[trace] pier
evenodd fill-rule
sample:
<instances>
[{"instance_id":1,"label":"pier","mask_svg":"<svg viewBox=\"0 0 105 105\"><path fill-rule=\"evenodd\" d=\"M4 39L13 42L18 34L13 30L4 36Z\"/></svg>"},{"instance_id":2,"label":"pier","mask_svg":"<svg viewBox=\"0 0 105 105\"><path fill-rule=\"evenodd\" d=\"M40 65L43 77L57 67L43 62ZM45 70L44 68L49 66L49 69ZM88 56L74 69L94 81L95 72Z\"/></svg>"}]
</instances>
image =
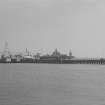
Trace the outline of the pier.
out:
<instances>
[{"instance_id":1,"label":"pier","mask_svg":"<svg viewBox=\"0 0 105 105\"><path fill-rule=\"evenodd\" d=\"M0 63L33 63L37 64L35 63L39 64L41 63L56 64L97 64L104 65L105 63L105 59L103 58L80 58L73 56L71 50L70 50L68 55L66 54L62 54L58 51L57 47L52 53L52 54L39 55L41 54L37 52L37 53L32 55L30 51L26 48L26 49L25 53L12 54L10 50L9 52L8 43L6 42L4 47L4 51L2 53L0 57Z\"/></svg>"},{"instance_id":2,"label":"pier","mask_svg":"<svg viewBox=\"0 0 105 105\"><path fill-rule=\"evenodd\" d=\"M22 59L19 61L18 61L15 59L10 59L12 60L8 59L9 60L2 59L4 60L0 60L0 63L31 63L38 64L42 63L53 64L96 64L105 65L105 59L96 59L95 60L93 59L88 60L90 59L81 60L83 59L76 59L78 60L74 59Z\"/></svg>"}]
</instances>

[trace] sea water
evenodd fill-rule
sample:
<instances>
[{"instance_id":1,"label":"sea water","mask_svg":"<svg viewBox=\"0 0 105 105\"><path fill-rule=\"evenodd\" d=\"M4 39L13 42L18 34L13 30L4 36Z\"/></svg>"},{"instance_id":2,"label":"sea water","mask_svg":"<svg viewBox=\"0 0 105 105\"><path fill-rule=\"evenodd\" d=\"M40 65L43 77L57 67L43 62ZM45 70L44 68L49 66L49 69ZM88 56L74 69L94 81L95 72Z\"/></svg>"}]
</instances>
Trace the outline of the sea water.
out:
<instances>
[{"instance_id":1,"label":"sea water","mask_svg":"<svg viewBox=\"0 0 105 105\"><path fill-rule=\"evenodd\" d=\"M59 64L0 64L0 105L105 105L105 65L79 65L63 64L65 65Z\"/></svg>"}]
</instances>

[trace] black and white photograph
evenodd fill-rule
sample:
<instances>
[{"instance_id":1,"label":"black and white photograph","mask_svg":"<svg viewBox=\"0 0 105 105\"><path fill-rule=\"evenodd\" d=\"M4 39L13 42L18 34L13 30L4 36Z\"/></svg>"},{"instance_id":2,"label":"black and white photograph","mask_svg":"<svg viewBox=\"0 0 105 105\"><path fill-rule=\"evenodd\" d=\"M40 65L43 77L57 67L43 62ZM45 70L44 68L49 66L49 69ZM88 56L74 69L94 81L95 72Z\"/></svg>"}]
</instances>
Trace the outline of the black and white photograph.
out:
<instances>
[{"instance_id":1,"label":"black and white photograph","mask_svg":"<svg viewBox=\"0 0 105 105\"><path fill-rule=\"evenodd\" d=\"M0 0L0 105L105 105L105 0Z\"/></svg>"}]
</instances>

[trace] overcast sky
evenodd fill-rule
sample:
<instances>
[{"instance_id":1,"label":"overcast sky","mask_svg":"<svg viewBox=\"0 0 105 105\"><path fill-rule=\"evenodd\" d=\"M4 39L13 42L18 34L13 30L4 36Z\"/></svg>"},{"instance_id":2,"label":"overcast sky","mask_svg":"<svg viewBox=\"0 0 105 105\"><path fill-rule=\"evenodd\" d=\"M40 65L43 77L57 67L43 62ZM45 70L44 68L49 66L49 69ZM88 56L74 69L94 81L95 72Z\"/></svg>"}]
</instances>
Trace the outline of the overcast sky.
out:
<instances>
[{"instance_id":1,"label":"overcast sky","mask_svg":"<svg viewBox=\"0 0 105 105\"><path fill-rule=\"evenodd\" d=\"M7 41L9 45L10 50L13 51L24 51L27 47L30 51L46 53L50 53L56 48L63 53L68 53L70 49L72 51L74 56L83 57L98 57L102 56L105 57L105 0L0 0L0 50L3 50L5 41Z\"/></svg>"}]
</instances>

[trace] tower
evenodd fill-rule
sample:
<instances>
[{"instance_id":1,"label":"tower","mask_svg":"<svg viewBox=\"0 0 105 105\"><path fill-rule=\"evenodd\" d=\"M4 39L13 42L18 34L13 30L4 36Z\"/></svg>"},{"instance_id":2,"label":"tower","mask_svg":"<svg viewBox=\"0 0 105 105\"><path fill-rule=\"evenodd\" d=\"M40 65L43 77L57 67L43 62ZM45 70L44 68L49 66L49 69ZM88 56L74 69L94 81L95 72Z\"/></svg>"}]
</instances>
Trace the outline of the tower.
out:
<instances>
[{"instance_id":1,"label":"tower","mask_svg":"<svg viewBox=\"0 0 105 105\"><path fill-rule=\"evenodd\" d=\"M5 42L3 54L4 57L9 57L10 55L9 49L8 46L8 42Z\"/></svg>"},{"instance_id":2,"label":"tower","mask_svg":"<svg viewBox=\"0 0 105 105\"><path fill-rule=\"evenodd\" d=\"M28 55L29 57L30 53L26 47L26 55Z\"/></svg>"},{"instance_id":3,"label":"tower","mask_svg":"<svg viewBox=\"0 0 105 105\"><path fill-rule=\"evenodd\" d=\"M7 52L9 51L8 46L8 42L5 42L4 51L8 51Z\"/></svg>"},{"instance_id":4,"label":"tower","mask_svg":"<svg viewBox=\"0 0 105 105\"><path fill-rule=\"evenodd\" d=\"M52 56L60 56L60 52L58 52L57 47L54 52L53 51Z\"/></svg>"},{"instance_id":5,"label":"tower","mask_svg":"<svg viewBox=\"0 0 105 105\"><path fill-rule=\"evenodd\" d=\"M72 54L71 49L69 52L69 55L71 58Z\"/></svg>"}]
</instances>

